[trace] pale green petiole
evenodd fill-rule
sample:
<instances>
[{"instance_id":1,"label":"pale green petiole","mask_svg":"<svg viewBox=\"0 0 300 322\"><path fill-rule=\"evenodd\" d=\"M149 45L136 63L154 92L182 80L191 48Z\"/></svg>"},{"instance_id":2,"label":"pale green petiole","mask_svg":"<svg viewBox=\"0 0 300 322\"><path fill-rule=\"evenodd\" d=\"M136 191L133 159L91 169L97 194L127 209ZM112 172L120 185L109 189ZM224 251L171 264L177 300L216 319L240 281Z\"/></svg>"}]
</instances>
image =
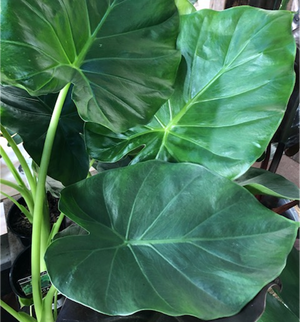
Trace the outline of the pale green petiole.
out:
<instances>
[{"instance_id":1,"label":"pale green petiole","mask_svg":"<svg viewBox=\"0 0 300 322\"><path fill-rule=\"evenodd\" d=\"M47 133L44 145L38 176L37 190L35 196L34 195L35 202L32 238L32 282L33 298L38 322L42 322L49 319L50 321L50 316L46 317L43 313L40 273L41 267L40 258L42 260L46 249L49 235L44 237L41 231L45 220L49 220L49 218L44 218L44 204L46 196L45 190L46 178L52 150L54 140L60 116L70 85L68 83L60 92L58 96L50 122ZM43 315L44 321L41 320ZM52 317L52 312L50 309L50 311Z\"/></svg>"}]
</instances>

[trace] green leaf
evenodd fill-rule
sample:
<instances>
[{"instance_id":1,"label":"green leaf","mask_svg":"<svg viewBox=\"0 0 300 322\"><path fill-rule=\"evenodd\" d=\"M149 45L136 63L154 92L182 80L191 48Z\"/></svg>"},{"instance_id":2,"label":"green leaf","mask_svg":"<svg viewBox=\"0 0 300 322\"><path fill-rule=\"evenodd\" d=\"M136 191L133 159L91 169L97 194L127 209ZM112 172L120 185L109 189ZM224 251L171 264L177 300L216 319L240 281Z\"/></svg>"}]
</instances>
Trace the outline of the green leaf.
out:
<instances>
[{"instance_id":1,"label":"green leaf","mask_svg":"<svg viewBox=\"0 0 300 322\"><path fill-rule=\"evenodd\" d=\"M294 60L295 46L291 31L292 14L287 12L267 11L250 7L238 7L223 11L201 10L189 15L181 16L181 29L178 41L178 45L185 59L181 64L174 93L168 102L158 112L153 120L146 126L135 127L122 134L115 134L93 124L87 126L86 141L93 157L104 162L115 162L134 149L142 148L132 163L152 159L184 161L202 164L213 171L230 178L236 178L245 172L262 154L277 128L283 116L288 99L294 84L293 64Z\"/></svg>"},{"instance_id":2,"label":"green leaf","mask_svg":"<svg viewBox=\"0 0 300 322\"><path fill-rule=\"evenodd\" d=\"M214 174L202 166L185 163L175 164L156 161L149 161L132 166L106 171L64 189L60 203L60 210L89 233L85 236L69 236L55 240L47 250L46 261L49 274L55 287L69 298L103 313L111 315L127 315L139 310L150 309L170 315L190 315L205 319L234 315L246 304L268 283L278 276L284 267L286 258L295 240L298 224L281 217L261 205L248 191L229 180Z\"/></svg>"},{"instance_id":3,"label":"green leaf","mask_svg":"<svg viewBox=\"0 0 300 322\"><path fill-rule=\"evenodd\" d=\"M160 106L169 98L173 91L173 85L181 55L175 48L179 22L177 10L173 0L141 0L137 1L127 0L63 0L59 1L47 0L21 0L17 5L12 1L5 1L2 6L1 61L1 75L3 83L24 88L32 95L41 95L57 92L70 82L74 84L72 96L79 110L79 114L84 120L99 123L116 131L123 131L134 125L147 123Z\"/></svg>"},{"instance_id":4,"label":"green leaf","mask_svg":"<svg viewBox=\"0 0 300 322\"><path fill-rule=\"evenodd\" d=\"M287 259L286 265L283 271L280 276L280 280L282 284L282 289L280 292L274 291L267 296L267 300L266 307L265 311L261 317L257 322L280 322L284 321L293 322L299 322L299 252L294 246Z\"/></svg>"},{"instance_id":5,"label":"green leaf","mask_svg":"<svg viewBox=\"0 0 300 322\"><path fill-rule=\"evenodd\" d=\"M36 97L32 97L24 90L9 86L1 86L1 104L0 108L1 118L1 123L5 126L17 132L23 139L24 148L36 163L40 164L45 139L54 106L58 95L52 94ZM71 99L69 94L64 105L59 122L49 166L48 175L60 181L65 185L71 184L83 179L87 176L89 168L89 160L82 135L83 129L83 122L78 115L75 105Z\"/></svg>"},{"instance_id":6,"label":"green leaf","mask_svg":"<svg viewBox=\"0 0 300 322\"><path fill-rule=\"evenodd\" d=\"M270 294L268 294L267 299L266 309L264 313L261 317L257 322L281 322L285 321L290 322L299 322L299 318L295 315L279 300Z\"/></svg>"},{"instance_id":7,"label":"green leaf","mask_svg":"<svg viewBox=\"0 0 300 322\"><path fill-rule=\"evenodd\" d=\"M277 294L287 307L299 318L299 305L300 301L299 296L300 292L299 291L299 271L300 273L299 264L299 251L294 246L287 259L287 263L285 268L281 274L280 279L282 283L282 292ZM298 242L299 244L299 239Z\"/></svg>"},{"instance_id":8,"label":"green leaf","mask_svg":"<svg viewBox=\"0 0 300 322\"><path fill-rule=\"evenodd\" d=\"M283 198L295 200L300 200L300 193L299 189L296 185L280 175L272 172L257 168L251 167L246 173L234 181L247 189L253 194L268 195Z\"/></svg>"},{"instance_id":9,"label":"green leaf","mask_svg":"<svg viewBox=\"0 0 300 322\"><path fill-rule=\"evenodd\" d=\"M195 7L187 0L175 0L175 3L178 9L180 15L190 14L191 13L196 11Z\"/></svg>"},{"instance_id":10,"label":"green leaf","mask_svg":"<svg viewBox=\"0 0 300 322\"><path fill-rule=\"evenodd\" d=\"M251 301L236 314L232 316L226 317L210 320L204 320L196 318L189 316L185 316L181 318L177 319L177 317L171 318L166 319L165 315L156 321L157 322L199 322L255 322L263 313L265 309L266 305L266 300L269 288L279 288L278 281L279 283L279 279L277 279L267 284Z\"/></svg>"}]
</instances>

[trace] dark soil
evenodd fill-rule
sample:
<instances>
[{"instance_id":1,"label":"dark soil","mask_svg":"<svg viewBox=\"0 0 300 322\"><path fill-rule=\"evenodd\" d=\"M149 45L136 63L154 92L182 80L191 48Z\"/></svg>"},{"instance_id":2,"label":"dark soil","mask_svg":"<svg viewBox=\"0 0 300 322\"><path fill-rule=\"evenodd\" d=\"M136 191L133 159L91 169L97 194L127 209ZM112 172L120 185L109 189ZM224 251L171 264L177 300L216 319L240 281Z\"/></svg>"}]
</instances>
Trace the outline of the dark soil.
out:
<instances>
[{"instance_id":1,"label":"dark soil","mask_svg":"<svg viewBox=\"0 0 300 322\"><path fill-rule=\"evenodd\" d=\"M11 223L11 227L14 231L22 236L30 238L32 233L32 225L27 218L23 213L17 213L19 214L15 215ZM55 198L49 193L47 193L48 204L49 208L50 217L50 221L51 227L56 221L60 214L60 212L58 209L58 203L59 199ZM21 203L27 208L25 204L25 202Z\"/></svg>"}]
</instances>

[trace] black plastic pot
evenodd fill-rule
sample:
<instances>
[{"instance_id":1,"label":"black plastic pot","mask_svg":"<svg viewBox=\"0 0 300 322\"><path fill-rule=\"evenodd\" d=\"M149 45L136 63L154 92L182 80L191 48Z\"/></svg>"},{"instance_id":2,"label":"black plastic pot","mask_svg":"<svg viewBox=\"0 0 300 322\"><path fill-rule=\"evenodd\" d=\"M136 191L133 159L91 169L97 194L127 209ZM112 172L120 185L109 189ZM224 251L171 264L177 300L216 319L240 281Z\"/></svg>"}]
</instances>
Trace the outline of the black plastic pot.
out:
<instances>
[{"instance_id":1,"label":"black plastic pot","mask_svg":"<svg viewBox=\"0 0 300 322\"><path fill-rule=\"evenodd\" d=\"M7 218L7 225L12 233L16 235L24 246L26 247L30 245L31 245L32 233L32 226L25 216L18 207L14 204L13 204L8 213ZM17 200L21 205L26 206L26 202L22 197ZM65 217L60 227L60 231L66 227L66 222ZM59 202L55 198L50 195L48 195L48 202L50 202L50 200L56 200L55 203ZM57 215L59 215L59 212L57 208ZM56 220L56 219L52 218L52 221ZM52 227L53 221L51 224ZM57 206L57 204L54 205Z\"/></svg>"},{"instance_id":2,"label":"black plastic pot","mask_svg":"<svg viewBox=\"0 0 300 322\"><path fill-rule=\"evenodd\" d=\"M1 297L6 295L10 293L12 291L11 288L9 281L9 277L10 267L6 267L3 269L1 269L1 288Z\"/></svg>"},{"instance_id":3,"label":"black plastic pot","mask_svg":"<svg viewBox=\"0 0 300 322\"><path fill-rule=\"evenodd\" d=\"M148 311L138 312L130 316L108 316L95 311L87 307L67 299L64 304L58 316L57 322L117 322L149 322L154 313L155 312Z\"/></svg>"},{"instance_id":4,"label":"black plastic pot","mask_svg":"<svg viewBox=\"0 0 300 322\"><path fill-rule=\"evenodd\" d=\"M18 207L14 204L13 204L8 213L7 218L7 225L11 232L16 235L24 246L29 246L31 243L31 229L29 221L26 225L17 225L16 223L26 222L25 216ZM26 202L22 197L17 200L21 205L26 206Z\"/></svg>"},{"instance_id":5,"label":"black plastic pot","mask_svg":"<svg viewBox=\"0 0 300 322\"><path fill-rule=\"evenodd\" d=\"M290 201L291 200L279 198L271 196L263 196L261 203L268 208L271 209L279 207L289 203ZM295 221L299 221L299 219L298 214L294 207L291 208L283 212L281 215L291 220Z\"/></svg>"},{"instance_id":6,"label":"black plastic pot","mask_svg":"<svg viewBox=\"0 0 300 322\"><path fill-rule=\"evenodd\" d=\"M9 275L9 279L11 287L14 293L19 297L23 299L32 299L31 284L31 246L26 247L17 257L13 263ZM47 282L45 286L45 282L42 282L42 290L45 295L48 290L50 286L49 276L43 276L43 280ZM22 287L27 290L27 294L23 291ZM23 301L26 305L30 302L26 301L26 302ZM45 271L45 273L40 275L47 275Z\"/></svg>"},{"instance_id":7,"label":"black plastic pot","mask_svg":"<svg viewBox=\"0 0 300 322\"><path fill-rule=\"evenodd\" d=\"M13 263L9 274L9 279L11 287L14 293L20 297L24 299L29 299L32 297L25 295L18 281L31 275L31 247L29 246L23 250L17 257Z\"/></svg>"}]
</instances>

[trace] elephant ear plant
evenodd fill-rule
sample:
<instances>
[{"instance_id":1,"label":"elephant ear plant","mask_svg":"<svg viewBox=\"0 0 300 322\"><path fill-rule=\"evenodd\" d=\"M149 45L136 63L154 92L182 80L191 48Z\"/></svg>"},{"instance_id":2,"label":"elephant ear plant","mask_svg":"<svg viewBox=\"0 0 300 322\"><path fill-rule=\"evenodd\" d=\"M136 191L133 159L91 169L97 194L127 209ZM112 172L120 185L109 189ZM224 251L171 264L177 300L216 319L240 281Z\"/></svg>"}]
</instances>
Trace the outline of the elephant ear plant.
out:
<instances>
[{"instance_id":1,"label":"elephant ear plant","mask_svg":"<svg viewBox=\"0 0 300 322\"><path fill-rule=\"evenodd\" d=\"M276 181L277 175L267 174L256 184L258 175L251 177L250 167L264 151L280 123L294 83L293 65L295 46L291 33L292 14L286 11L274 12L247 7L236 8L220 12L209 10L196 11L185 1L176 1L179 11L172 0L135 1L125 0L53 1L21 0L17 5L11 0L2 5L2 67L1 118L3 133L6 127L22 136L25 148L39 167L37 183L32 194L33 241L32 246L32 277L33 299L36 317L31 317L14 311L1 301L3 307L21 321L53 322L52 299L56 289L68 298L108 315L129 315L140 310L151 310L173 316L187 315L206 320L235 315L267 285L281 274L294 242L299 225L278 215L261 205L251 192L299 199L299 190L290 184L275 188L267 183ZM60 210L87 232L78 236L68 230L51 242L53 235L47 235L47 247L41 247L41 240L45 238L42 227L48 219L43 215L46 175L61 181L66 187L61 193ZM128 166L102 172L88 178L89 159L113 163L129 155L131 161ZM40 289L40 275L45 263L53 286L43 299Z\"/></svg>"}]
</instances>

